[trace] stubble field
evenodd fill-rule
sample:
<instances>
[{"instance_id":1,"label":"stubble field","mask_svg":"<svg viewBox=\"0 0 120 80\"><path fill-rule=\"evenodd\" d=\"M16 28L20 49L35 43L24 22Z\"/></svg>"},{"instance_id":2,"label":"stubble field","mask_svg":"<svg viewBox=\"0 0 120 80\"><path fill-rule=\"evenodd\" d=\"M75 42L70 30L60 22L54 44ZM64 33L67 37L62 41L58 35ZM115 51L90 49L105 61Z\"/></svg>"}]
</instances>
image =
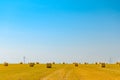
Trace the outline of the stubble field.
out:
<instances>
[{"instance_id":1,"label":"stubble field","mask_svg":"<svg viewBox=\"0 0 120 80\"><path fill-rule=\"evenodd\" d=\"M95 65L97 64L79 64L79 66L77 67L74 66L74 64L54 64L53 63L52 68L46 68L46 64L37 64L33 67L29 67L29 65L27 64L9 64L9 66L5 66L2 64L0 64L0 80L120 80L120 65L114 64L107 64L105 68L101 68L101 65L99 64Z\"/></svg>"}]
</instances>

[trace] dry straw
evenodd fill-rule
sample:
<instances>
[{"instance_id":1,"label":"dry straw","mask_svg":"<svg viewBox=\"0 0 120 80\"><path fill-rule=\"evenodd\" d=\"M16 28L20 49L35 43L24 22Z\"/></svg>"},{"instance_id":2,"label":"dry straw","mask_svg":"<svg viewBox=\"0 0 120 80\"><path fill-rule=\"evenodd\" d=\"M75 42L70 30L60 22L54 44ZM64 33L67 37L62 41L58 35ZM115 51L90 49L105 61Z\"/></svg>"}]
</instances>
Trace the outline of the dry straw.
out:
<instances>
[{"instance_id":1,"label":"dry straw","mask_svg":"<svg viewBox=\"0 0 120 80\"><path fill-rule=\"evenodd\" d=\"M30 68L31 67L34 67L35 63L29 63Z\"/></svg>"},{"instance_id":2,"label":"dry straw","mask_svg":"<svg viewBox=\"0 0 120 80\"><path fill-rule=\"evenodd\" d=\"M47 63L46 66L48 68L52 68L52 64L51 63Z\"/></svg>"},{"instance_id":3,"label":"dry straw","mask_svg":"<svg viewBox=\"0 0 120 80\"><path fill-rule=\"evenodd\" d=\"M8 66L8 63L6 62L4 62L4 66Z\"/></svg>"},{"instance_id":4,"label":"dry straw","mask_svg":"<svg viewBox=\"0 0 120 80\"><path fill-rule=\"evenodd\" d=\"M85 62L84 65L85 63L85 65L89 63Z\"/></svg>"},{"instance_id":5,"label":"dry straw","mask_svg":"<svg viewBox=\"0 0 120 80\"><path fill-rule=\"evenodd\" d=\"M120 62L116 62L116 64L120 65Z\"/></svg>"},{"instance_id":6,"label":"dry straw","mask_svg":"<svg viewBox=\"0 0 120 80\"><path fill-rule=\"evenodd\" d=\"M55 64L55 62L52 63Z\"/></svg>"},{"instance_id":7,"label":"dry straw","mask_svg":"<svg viewBox=\"0 0 120 80\"><path fill-rule=\"evenodd\" d=\"M36 62L36 64L39 64L39 62Z\"/></svg>"},{"instance_id":8,"label":"dry straw","mask_svg":"<svg viewBox=\"0 0 120 80\"><path fill-rule=\"evenodd\" d=\"M23 62L20 62L20 64L23 64Z\"/></svg>"},{"instance_id":9,"label":"dry straw","mask_svg":"<svg viewBox=\"0 0 120 80\"><path fill-rule=\"evenodd\" d=\"M65 62L62 63L65 64Z\"/></svg>"},{"instance_id":10,"label":"dry straw","mask_svg":"<svg viewBox=\"0 0 120 80\"><path fill-rule=\"evenodd\" d=\"M95 62L96 65L99 63Z\"/></svg>"},{"instance_id":11,"label":"dry straw","mask_svg":"<svg viewBox=\"0 0 120 80\"><path fill-rule=\"evenodd\" d=\"M104 68L106 67L106 64L105 63L101 63L101 67Z\"/></svg>"},{"instance_id":12,"label":"dry straw","mask_svg":"<svg viewBox=\"0 0 120 80\"><path fill-rule=\"evenodd\" d=\"M75 67L78 67L78 63L74 63Z\"/></svg>"}]
</instances>

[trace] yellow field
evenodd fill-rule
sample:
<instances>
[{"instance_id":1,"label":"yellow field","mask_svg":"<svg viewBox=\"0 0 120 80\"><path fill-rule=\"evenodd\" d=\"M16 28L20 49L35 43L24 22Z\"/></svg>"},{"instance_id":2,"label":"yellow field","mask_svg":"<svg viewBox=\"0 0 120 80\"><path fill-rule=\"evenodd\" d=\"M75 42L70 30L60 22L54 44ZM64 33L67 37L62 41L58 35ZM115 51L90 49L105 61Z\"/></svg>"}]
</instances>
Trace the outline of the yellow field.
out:
<instances>
[{"instance_id":1,"label":"yellow field","mask_svg":"<svg viewBox=\"0 0 120 80\"><path fill-rule=\"evenodd\" d=\"M33 67L29 67L29 65L27 64L11 64L8 66L3 66L1 63L0 68L0 80L120 80L120 65L115 64L113 65L114 64L109 65L111 64L106 65L106 68L101 68L100 65L90 64L86 65L82 64L79 65L79 67L76 67L72 64L54 64L52 68L46 68L46 65L44 64L37 64Z\"/></svg>"}]
</instances>

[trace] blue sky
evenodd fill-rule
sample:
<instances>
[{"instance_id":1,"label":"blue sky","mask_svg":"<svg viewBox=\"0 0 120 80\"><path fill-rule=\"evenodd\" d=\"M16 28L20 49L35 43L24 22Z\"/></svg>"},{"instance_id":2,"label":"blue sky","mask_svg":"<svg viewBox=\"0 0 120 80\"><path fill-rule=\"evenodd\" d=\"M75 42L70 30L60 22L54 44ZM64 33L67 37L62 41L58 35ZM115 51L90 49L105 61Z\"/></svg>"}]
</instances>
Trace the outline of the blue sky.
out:
<instances>
[{"instance_id":1,"label":"blue sky","mask_svg":"<svg viewBox=\"0 0 120 80\"><path fill-rule=\"evenodd\" d=\"M76 61L81 62L88 61L86 62L104 61L108 62L111 57L113 62L118 61L120 61L120 1L118 0L1 0L0 3L0 62L5 62L3 61L12 62L18 62L22 61L23 56L26 56L26 60L27 62L32 61L49 62L53 61L60 62L66 61L67 62L72 62Z\"/></svg>"}]
</instances>

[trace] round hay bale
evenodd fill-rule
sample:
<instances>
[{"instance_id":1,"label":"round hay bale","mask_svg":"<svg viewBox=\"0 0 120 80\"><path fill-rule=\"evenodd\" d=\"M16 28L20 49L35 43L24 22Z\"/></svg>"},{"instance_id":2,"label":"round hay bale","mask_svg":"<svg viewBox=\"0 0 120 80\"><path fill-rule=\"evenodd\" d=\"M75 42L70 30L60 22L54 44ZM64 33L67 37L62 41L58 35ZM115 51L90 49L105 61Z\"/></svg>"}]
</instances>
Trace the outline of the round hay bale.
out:
<instances>
[{"instance_id":1,"label":"round hay bale","mask_svg":"<svg viewBox=\"0 0 120 80\"><path fill-rule=\"evenodd\" d=\"M20 62L20 64L23 64L23 62Z\"/></svg>"},{"instance_id":2,"label":"round hay bale","mask_svg":"<svg viewBox=\"0 0 120 80\"><path fill-rule=\"evenodd\" d=\"M85 62L84 65L85 63L85 65L89 63Z\"/></svg>"},{"instance_id":3,"label":"round hay bale","mask_svg":"<svg viewBox=\"0 0 120 80\"><path fill-rule=\"evenodd\" d=\"M116 62L116 64L120 65L120 62Z\"/></svg>"},{"instance_id":4,"label":"round hay bale","mask_svg":"<svg viewBox=\"0 0 120 80\"><path fill-rule=\"evenodd\" d=\"M119 64L119 62L116 62L116 64Z\"/></svg>"},{"instance_id":5,"label":"round hay bale","mask_svg":"<svg viewBox=\"0 0 120 80\"><path fill-rule=\"evenodd\" d=\"M36 64L39 64L39 62L36 62Z\"/></svg>"},{"instance_id":6,"label":"round hay bale","mask_svg":"<svg viewBox=\"0 0 120 80\"><path fill-rule=\"evenodd\" d=\"M30 68L31 67L34 67L35 63L29 63Z\"/></svg>"},{"instance_id":7,"label":"round hay bale","mask_svg":"<svg viewBox=\"0 0 120 80\"><path fill-rule=\"evenodd\" d=\"M62 63L65 64L65 62Z\"/></svg>"},{"instance_id":8,"label":"round hay bale","mask_svg":"<svg viewBox=\"0 0 120 80\"><path fill-rule=\"evenodd\" d=\"M74 63L75 67L78 67L78 63Z\"/></svg>"},{"instance_id":9,"label":"round hay bale","mask_svg":"<svg viewBox=\"0 0 120 80\"><path fill-rule=\"evenodd\" d=\"M101 63L101 67L104 68L106 67L106 64L105 63Z\"/></svg>"},{"instance_id":10,"label":"round hay bale","mask_svg":"<svg viewBox=\"0 0 120 80\"><path fill-rule=\"evenodd\" d=\"M52 64L51 63L47 63L46 66L48 68L52 68Z\"/></svg>"},{"instance_id":11,"label":"round hay bale","mask_svg":"<svg viewBox=\"0 0 120 80\"><path fill-rule=\"evenodd\" d=\"M95 62L96 65L99 63Z\"/></svg>"},{"instance_id":12,"label":"round hay bale","mask_svg":"<svg viewBox=\"0 0 120 80\"><path fill-rule=\"evenodd\" d=\"M55 62L52 63L55 64Z\"/></svg>"},{"instance_id":13,"label":"round hay bale","mask_svg":"<svg viewBox=\"0 0 120 80\"><path fill-rule=\"evenodd\" d=\"M74 65L76 62L73 62Z\"/></svg>"},{"instance_id":14,"label":"round hay bale","mask_svg":"<svg viewBox=\"0 0 120 80\"><path fill-rule=\"evenodd\" d=\"M8 66L8 63L6 62L4 62L4 66Z\"/></svg>"}]
</instances>

